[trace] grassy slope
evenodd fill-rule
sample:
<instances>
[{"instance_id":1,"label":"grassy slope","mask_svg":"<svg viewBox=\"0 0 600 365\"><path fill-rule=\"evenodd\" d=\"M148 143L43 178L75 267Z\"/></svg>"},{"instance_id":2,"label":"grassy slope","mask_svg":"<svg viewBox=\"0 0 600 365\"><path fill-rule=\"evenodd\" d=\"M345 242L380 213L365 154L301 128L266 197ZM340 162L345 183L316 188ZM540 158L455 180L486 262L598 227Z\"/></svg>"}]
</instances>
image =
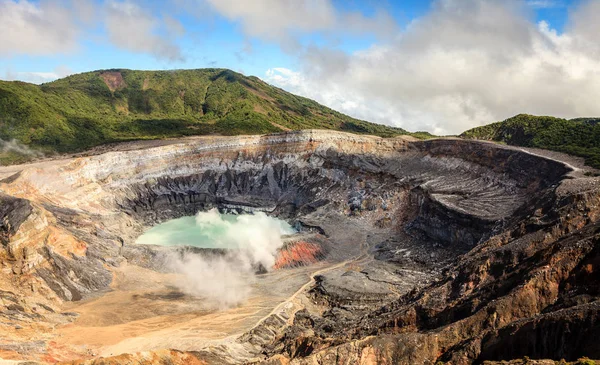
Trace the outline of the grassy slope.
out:
<instances>
[{"instance_id":1,"label":"grassy slope","mask_svg":"<svg viewBox=\"0 0 600 365\"><path fill-rule=\"evenodd\" d=\"M476 128L464 132L460 137L496 141L519 146L543 148L568 153L585 158L586 164L596 168L600 168L600 126L599 119L581 118L569 120L551 117L526 115L521 114L507 120Z\"/></svg>"},{"instance_id":2,"label":"grassy slope","mask_svg":"<svg viewBox=\"0 0 600 365\"><path fill-rule=\"evenodd\" d=\"M199 69L194 70L159 71L107 70L73 75L41 86L20 82L0 82L0 139L7 140L15 139L27 145L46 152L70 152L83 150L103 143L136 139L150 139L190 135L219 134L225 135L270 133L290 129L294 130L312 128L331 129L384 136L407 134L405 130L366 122L346 116L306 98L299 97L269 85L255 77L246 77L233 71L222 69ZM0 163L18 162L21 157L0 150ZM428 134L417 134L422 138Z\"/></svg>"}]
</instances>

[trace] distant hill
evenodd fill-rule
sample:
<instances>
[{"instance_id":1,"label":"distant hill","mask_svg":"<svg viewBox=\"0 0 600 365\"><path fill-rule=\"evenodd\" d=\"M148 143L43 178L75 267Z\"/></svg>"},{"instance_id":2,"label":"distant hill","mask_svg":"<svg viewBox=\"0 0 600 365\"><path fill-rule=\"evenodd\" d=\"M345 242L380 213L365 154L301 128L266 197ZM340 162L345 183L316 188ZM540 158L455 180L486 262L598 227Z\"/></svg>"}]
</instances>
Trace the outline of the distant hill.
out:
<instances>
[{"instance_id":1,"label":"distant hill","mask_svg":"<svg viewBox=\"0 0 600 365\"><path fill-rule=\"evenodd\" d=\"M570 120L544 116L536 116L521 114L507 120L471 129L463 133L460 137L475 139L495 141L518 146L543 148L567 153L586 158L585 159L587 165L600 169L600 118L579 118Z\"/></svg>"},{"instance_id":2,"label":"distant hill","mask_svg":"<svg viewBox=\"0 0 600 365\"><path fill-rule=\"evenodd\" d=\"M75 152L105 143L137 139L151 139L191 135L219 134L223 135L258 134L312 128L329 129L389 137L408 133L404 130L355 119L335 111L309 99L297 96L270 85L255 77L248 77L226 69L208 69L161 71L138 71L122 69L115 69L82 73L41 85L0 81L0 139L7 141L13 140L44 152ZM15 149L0 148L0 163L15 163L28 157ZM429 137L428 133L417 133L416 137Z\"/></svg>"}]
</instances>

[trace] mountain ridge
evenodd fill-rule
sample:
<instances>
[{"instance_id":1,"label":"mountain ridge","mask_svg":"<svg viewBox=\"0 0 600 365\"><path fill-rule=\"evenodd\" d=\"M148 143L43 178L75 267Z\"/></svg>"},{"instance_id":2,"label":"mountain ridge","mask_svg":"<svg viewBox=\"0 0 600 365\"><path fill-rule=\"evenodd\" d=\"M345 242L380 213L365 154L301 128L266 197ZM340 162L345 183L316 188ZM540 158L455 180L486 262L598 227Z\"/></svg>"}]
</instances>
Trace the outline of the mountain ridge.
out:
<instances>
[{"instance_id":1,"label":"mountain ridge","mask_svg":"<svg viewBox=\"0 0 600 365\"><path fill-rule=\"evenodd\" d=\"M600 168L600 124L597 118L584 118L566 119L547 116L537 116L525 114L520 114L505 120L470 129L462 133L460 137L469 139L488 140L517 146L541 148L566 153L584 158L587 165L596 168Z\"/></svg>"},{"instance_id":2,"label":"mountain ridge","mask_svg":"<svg viewBox=\"0 0 600 365\"><path fill-rule=\"evenodd\" d=\"M400 128L371 123L347 116L307 98L295 95L268 84L255 76L246 76L227 69L208 68L202 69L155 71L143 71L124 69L97 70L73 75L40 85L18 82L0 81L0 140L15 141L45 153L61 153L82 151L101 144L132 140L215 134L221 135L260 134L303 129L328 129L388 137L410 133ZM4 151L0 148L0 164L16 163L29 157L13 150ZM418 137L430 137L428 133L413 134Z\"/></svg>"}]
</instances>

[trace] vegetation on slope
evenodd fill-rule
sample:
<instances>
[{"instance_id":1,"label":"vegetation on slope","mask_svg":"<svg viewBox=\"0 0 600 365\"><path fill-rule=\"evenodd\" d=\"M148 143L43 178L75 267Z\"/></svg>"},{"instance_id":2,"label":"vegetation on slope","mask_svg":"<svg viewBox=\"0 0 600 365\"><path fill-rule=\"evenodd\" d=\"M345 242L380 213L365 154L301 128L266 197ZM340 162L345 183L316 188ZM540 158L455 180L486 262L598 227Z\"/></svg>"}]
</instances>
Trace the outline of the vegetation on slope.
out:
<instances>
[{"instance_id":1,"label":"vegetation on slope","mask_svg":"<svg viewBox=\"0 0 600 365\"><path fill-rule=\"evenodd\" d=\"M600 169L600 119L582 118L569 120L544 116L536 116L521 114L503 121L472 129L463 133L460 137L502 142L511 145L541 148L563 152L586 158L584 159L587 165Z\"/></svg>"},{"instance_id":2,"label":"vegetation on slope","mask_svg":"<svg viewBox=\"0 0 600 365\"><path fill-rule=\"evenodd\" d=\"M389 137L408 133L401 129L366 122L349 117L308 99L294 95L267 84L255 77L247 77L227 69L209 69L162 71L139 71L120 69L96 71L74 75L47 84L37 85L20 82L0 82L0 139L5 141L16 140L24 144L46 152L71 152L83 150L103 143L137 139L150 139L191 135L219 134L223 135L258 134L311 128L330 129ZM18 162L19 153L0 149L0 162Z\"/></svg>"}]
</instances>

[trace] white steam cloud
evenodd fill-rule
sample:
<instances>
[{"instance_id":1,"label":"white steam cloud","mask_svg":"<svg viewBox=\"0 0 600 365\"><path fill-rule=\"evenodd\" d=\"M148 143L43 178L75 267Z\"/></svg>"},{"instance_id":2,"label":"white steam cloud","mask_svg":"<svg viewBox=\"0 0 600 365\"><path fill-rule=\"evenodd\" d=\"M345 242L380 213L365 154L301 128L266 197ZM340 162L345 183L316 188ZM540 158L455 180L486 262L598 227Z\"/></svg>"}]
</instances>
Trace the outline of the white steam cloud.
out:
<instances>
[{"instance_id":1,"label":"white steam cloud","mask_svg":"<svg viewBox=\"0 0 600 365\"><path fill-rule=\"evenodd\" d=\"M36 151L21 143L15 139L8 141L0 140L0 152L5 153L9 152L13 152L24 155L32 157L43 157L43 153Z\"/></svg>"},{"instance_id":2,"label":"white steam cloud","mask_svg":"<svg viewBox=\"0 0 600 365\"><path fill-rule=\"evenodd\" d=\"M208 307L223 309L239 305L249 296L256 269L261 267L267 270L273 267L277 251L283 244L282 235L294 233L293 229L283 222L271 218L261 212L250 215L241 215L234 221L225 220L216 209L205 212L199 212L196 216L196 225L201 229L214 232L215 246L230 249L224 256L217 256L207 257L192 253L185 254L182 259L173 257L170 261L171 268L176 272L183 274L184 279L180 284L180 289L188 294L200 297L205 301Z\"/></svg>"},{"instance_id":3,"label":"white steam cloud","mask_svg":"<svg viewBox=\"0 0 600 365\"><path fill-rule=\"evenodd\" d=\"M244 259L231 254L224 257L215 257L209 258L190 253L181 258L173 258L170 264L175 272L182 273L185 279L178 284L180 290L187 294L202 298L207 308L224 309L234 307L244 302L251 292L251 287L254 277L254 272L245 264Z\"/></svg>"}]
</instances>

